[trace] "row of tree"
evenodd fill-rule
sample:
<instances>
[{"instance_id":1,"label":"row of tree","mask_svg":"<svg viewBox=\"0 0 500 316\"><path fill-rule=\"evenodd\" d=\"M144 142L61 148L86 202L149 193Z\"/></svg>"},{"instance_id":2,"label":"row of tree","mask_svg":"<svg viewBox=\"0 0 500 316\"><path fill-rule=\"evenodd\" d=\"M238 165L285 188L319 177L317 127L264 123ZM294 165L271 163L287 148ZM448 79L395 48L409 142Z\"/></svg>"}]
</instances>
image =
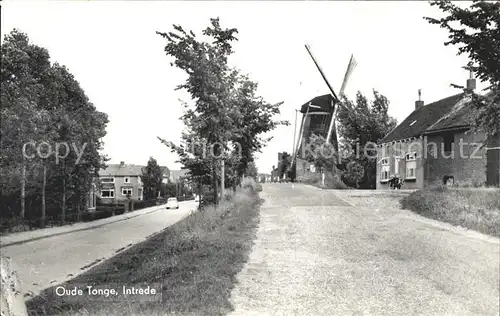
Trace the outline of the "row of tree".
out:
<instances>
[{"instance_id":1,"label":"row of tree","mask_svg":"<svg viewBox=\"0 0 500 316\"><path fill-rule=\"evenodd\" d=\"M17 29L6 35L1 46L1 63L0 154L0 194L1 200L0 219L16 217L40 218L43 227L46 216L55 217L64 222L69 212L77 213L77 209L85 209L92 180L104 163L106 158L99 154L108 121L107 115L96 110L77 81L66 67L50 61L50 56L47 50L30 42L28 36Z\"/></svg>"},{"instance_id":2,"label":"row of tree","mask_svg":"<svg viewBox=\"0 0 500 316\"><path fill-rule=\"evenodd\" d=\"M184 103L184 114L181 118L186 127L182 135L181 145L161 138L159 140L180 156L179 162L184 165L197 189L201 190L205 186L217 197L221 181L226 186L235 189L242 177L251 173L257 175L253 155L261 149L269 138L262 138L263 134L289 122L283 121L275 121L274 117L278 114L281 103L274 104L267 102L257 94L257 84L228 63L228 58L233 53L232 44L236 40L237 29L222 28L218 18L210 20L210 24L199 37L192 31L187 31L175 24L171 32L163 33L158 32L166 41L165 53L173 59L171 65L185 71L188 79L176 89L185 89L191 96L192 104Z\"/></svg>"}]
</instances>

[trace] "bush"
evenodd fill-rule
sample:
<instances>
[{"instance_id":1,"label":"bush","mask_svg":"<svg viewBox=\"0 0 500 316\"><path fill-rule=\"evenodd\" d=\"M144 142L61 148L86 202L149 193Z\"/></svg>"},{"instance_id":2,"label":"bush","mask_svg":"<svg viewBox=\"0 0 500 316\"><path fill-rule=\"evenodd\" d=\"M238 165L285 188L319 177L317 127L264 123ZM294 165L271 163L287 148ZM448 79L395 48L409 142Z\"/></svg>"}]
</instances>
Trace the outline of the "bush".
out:
<instances>
[{"instance_id":1,"label":"bush","mask_svg":"<svg viewBox=\"0 0 500 316\"><path fill-rule=\"evenodd\" d=\"M248 177L246 177L242 180L241 184L242 188L246 189L250 189L255 192L256 190L257 192L257 185L256 181L252 178Z\"/></svg>"}]
</instances>

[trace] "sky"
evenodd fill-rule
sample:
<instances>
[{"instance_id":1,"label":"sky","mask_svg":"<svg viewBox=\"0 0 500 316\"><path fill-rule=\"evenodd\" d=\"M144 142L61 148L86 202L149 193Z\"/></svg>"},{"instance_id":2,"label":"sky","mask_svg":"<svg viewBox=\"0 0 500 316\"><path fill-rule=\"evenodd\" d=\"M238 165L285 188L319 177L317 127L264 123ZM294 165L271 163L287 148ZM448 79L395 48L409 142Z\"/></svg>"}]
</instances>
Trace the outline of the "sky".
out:
<instances>
[{"instance_id":1,"label":"sky","mask_svg":"<svg viewBox=\"0 0 500 316\"><path fill-rule=\"evenodd\" d=\"M278 152L292 152L294 128L299 129L300 117L295 128L295 110L315 96L330 93L303 45L308 43L334 89L339 91L351 53L359 63L350 77L345 93L352 100L358 90L372 99L374 88L390 99L389 114L400 122L412 112L420 89L425 103L430 103L457 93L450 83L464 85L469 73L461 67L468 63L467 56L457 56L457 47L444 45L448 35L447 31L425 21L424 16L439 17L443 13L423 1L352 1L236 2L84 1L2 1L1 32L3 37L15 27L26 33L34 44L47 48L53 61L66 66L78 81L98 110L107 113L110 121L104 141L104 153L111 158L110 163L146 164L150 156L171 169L180 169L176 155L158 141L157 136L178 143L184 124L179 120L183 110L180 100L189 101L191 97L185 92L174 89L187 78L182 71L170 66L171 59L164 52L165 40L154 32L172 31L172 24L178 24L198 34L209 24L210 18L219 17L223 28L237 28L239 41L235 43L230 63L259 84L258 93L270 103L284 102L277 120L288 120L292 125L280 127L266 135L274 137L256 157L258 172L269 173L277 161ZM460 6L468 6L469 2L460 2ZM485 87L478 82L478 89Z\"/></svg>"}]
</instances>

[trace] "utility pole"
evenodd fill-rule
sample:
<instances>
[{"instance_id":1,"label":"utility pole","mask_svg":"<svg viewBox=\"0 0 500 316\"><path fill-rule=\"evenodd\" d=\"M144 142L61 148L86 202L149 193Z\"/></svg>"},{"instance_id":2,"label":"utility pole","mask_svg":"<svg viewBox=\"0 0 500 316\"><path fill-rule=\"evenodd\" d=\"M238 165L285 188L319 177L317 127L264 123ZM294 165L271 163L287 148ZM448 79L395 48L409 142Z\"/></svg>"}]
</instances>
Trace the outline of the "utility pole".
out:
<instances>
[{"instance_id":1,"label":"utility pole","mask_svg":"<svg viewBox=\"0 0 500 316\"><path fill-rule=\"evenodd\" d=\"M294 158L295 156L296 147L295 149L296 138L296 132L297 122L297 118L299 110L295 109L295 119L294 132L293 141L292 154Z\"/></svg>"}]
</instances>

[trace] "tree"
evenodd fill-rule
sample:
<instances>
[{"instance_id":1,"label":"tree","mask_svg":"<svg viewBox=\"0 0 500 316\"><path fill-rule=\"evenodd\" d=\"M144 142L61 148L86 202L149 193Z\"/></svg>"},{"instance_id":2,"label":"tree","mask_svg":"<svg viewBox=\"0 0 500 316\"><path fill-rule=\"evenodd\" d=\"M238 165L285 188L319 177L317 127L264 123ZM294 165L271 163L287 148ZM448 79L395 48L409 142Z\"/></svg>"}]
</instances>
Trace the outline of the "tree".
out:
<instances>
[{"instance_id":1,"label":"tree","mask_svg":"<svg viewBox=\"0 0 500 316\"><path fill-rule=\"evenodd\" d=\"M158 165L157 161L151 156L148 161L147 166L143 169L143 173L141 176L141 180L143 184L144 192L147 199L153 199L157 197L158 192L160 192L162 186L163 176L163 172L162 168Z\"/></svg>"},{"instance_id":2,"label":"tree","mask_svg":"<svg viewBox=\"0 0 500 316\"><path fill-rule=\"evenodd\" d=\"M393 129L397 126L397 121L388 115L389 102L387 98L374 89L373 91L373 101L369 102L367 98L360 92L357 93L355 102L349 100L345 97L342 102L347 105L340 107L338 116L340 123L339 133L343 143L340 147L347 151L347 156L342 158L348 161L345 162L356 161L363 167L365 173L364 178L358 182L361 188L375 188L376 180L376 147L372 145L379 141ZM354 109L354 111L347 110Z\"/></svg>"},{"instance_id":3,"label":"tree","mask_svg":"<svg viewBox=\"0 0 500 316\"><path fill-rule=\"evenodd\" d=\"M74 210L85 205L93 176L97 176L106 159L98 153L102 146L101 138L106 134L105 129L108 120L106 114L99 112L89 101L80 85L66 68L56 63L51 65L48 51L30 42L28 36L18 30L14 30L6 36L1 48L2 61L0 74L1 82L1 99L2 107L0 113L2 123L1 128L0 149L2 153L1 166L2 174L1 179L2 197L16 196L20 187L20 195L19 218L24 219L26 199L38 200L41 194L41 210L42 226L46 210L51 211L51 215L59 215L62 221L66 221L66 208ZM84 150L80 161L72 147L66 150L67 156L57 161L51 156L46 158L36 157L28 160L22 152L23 145L33 141L38 145L42 140L54 146L56 142L66 142Z\"/></svg>"},{"instance_id":4,"label":"tree","mask_svg":"<svg viewBox=\"0 0 500 316\"><path fill-rule=\"evenodd\" d=\"M254 161L252 159L252 161L248 163L247 169L246 172L246 176L249 177L256 179L258 175L258 171Z\"/></svg>"},{"instance_id":5,"label":"tree","mask_svg":"<svg viewBox=\"0 0 500 316\"><path fill-rule=\"evenodd\" d=\"M475 109L475 113L472 117L474 126L486 133L488 139L492 140L499 136L500 130L500 68L499 64L500 58L500 3L474 0L470 8L462 8L447 0L432 1L431 6L435 6L448 15L439 19L428 17L424 17L429 23L437 25L449 31L449 41L445 42L444 46L453 45L458 45L458 55L467 54L471 62L468 68L475 72L479 79L490 84L490 93L484 97L459 86L455 86L464 89L466 93L472 95L472 103Z\"/></svg>"},{"instance_id":6,"label":"tree","mask_svg":"<svg viewBox=\"0 0 500 316\"><path fill-rule=\"evenodd\" d=\"M190 130L212 145L219 143L225 144L228 140L231 122L231 108L230 104L231 84L235 77L235 73L228 67L227 58L232 52L231 42L236 40L237 29L222 29L218 19L211 19L211 25L204 30L202 34L212 39L212 42L199 40L193 31L187 32L179 25L173 25L174 31L166 33L156 32L167 40L165 52L175 60L171 64L185 71L189 75L184 84L179 85L176 89L184 89L188 91L195 102L194 108L185 107L186 111L183 116L183 120ZM216 170L218 165L216 158L212 157L212 184L216 191L218 179ZM214 149L214 156L218 157L223 149L218 147Z\"/></svg>"},{"instance_id":7,"label":"tree","mask_svg":"<svg viewBox=\"0 0 500 316\"><path fill-rule=\"evenodd\" d=\"M312 162L317 169L323 172L331 172L336 173L336 164L335 164L337 156L334 149L333 145L330 143L326 143L326 139L324 137L313 134L310 138L307 144L307 149L305 152L305 157L307 161Z\"/></svg>"},{"instance_id":8,"label":"tree","mask_svg":"<svg viewBox=\"0 0 500 316\"><path fill-rule=\"evenodd\" d=\"M249 163L253 160L252 155L261 148L268 139L262 139L259 135L273 129L281 123L273 120L273 116L278 113L281 103L271 104L256 95L257 84L249 80L248 76L240 75L239 71L230 67L227 60L232 53L232 42L236 41L237 29L222 29L218 19L210 19L211 23L202 33L208 40L202 40L192 31L186 32L180 25L173 25L174 31L166 33L156 32L167 40L165 52L175 60L170 64L185 71L188 76L185 82L176 89L184 89L191 94L194 105L183 104L185 110L182 119L186 127L181 138L181 144L177 145L159 137L160 141L180 156L181 163L190 171L189 175L197 179L199 189L207 182L207 175L211 175L211 186L216 197L220 174L218 157L225 159L227 170L226 176L231 176L230 181L234 189L238 180L246 171ZM214 156L208 156L204 150L208 145Z\"/></svg>"},{"instance_id":9,"label":"tree","mask_svg":"<svg viewBox=\"0 0 500 316\"><path fill-rule=\"evenodd\" d=\"M352 161L347 164L346 172L344 175L349 182L355 183L357 188L359 188L359 182L363 179L365 171L364 170L363 166L356 161Z\"/></svg>"}]
</instances>

